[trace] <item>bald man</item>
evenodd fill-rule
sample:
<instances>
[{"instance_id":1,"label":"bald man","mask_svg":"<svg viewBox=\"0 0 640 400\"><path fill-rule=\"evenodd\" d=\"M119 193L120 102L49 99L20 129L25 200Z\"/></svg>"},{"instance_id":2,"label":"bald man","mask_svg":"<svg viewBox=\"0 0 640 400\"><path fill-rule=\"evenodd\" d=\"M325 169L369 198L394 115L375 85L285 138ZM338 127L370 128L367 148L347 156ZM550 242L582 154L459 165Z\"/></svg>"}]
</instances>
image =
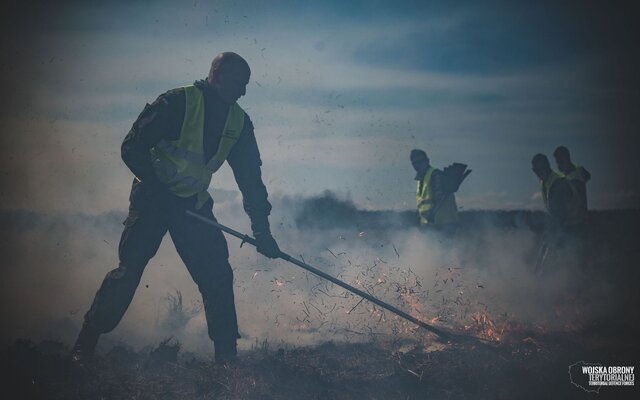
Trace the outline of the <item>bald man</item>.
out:
<instances>
[{"instance_id":1,"label":"bald man","mask_svg":"<svg viewBox=\"0 0 640 400\"><path fill-rule=\"evenodd\" d=\"M236 358L236 342L239 337L233 290L233 277L226 240L220 230L188 216L185 211L190 210L213 220L213 200L207 190L213 175L225 161L230 165L243 198L244 209L249 216L258 251L273 259L281 253L271 233L268 218L271 208L261 176L261 161L251 120L236 102L245 94L251 71L247 62L236 53L226 52L214 57L207 79L195 81L193 85L171 90L161 95L151 105L147 104L124 139L121 150L122 158L135 177L131 188L129 212L119 246L119 266L107 274L88 312L72 353L72 360L81 365L93 356L99 336L114 329L122 318L133 297L147 263L156 253L165 233L169 233L177 251L202 295L209 336L214 341L216 361L226 362Z\"/></svg>"}]
</instances>

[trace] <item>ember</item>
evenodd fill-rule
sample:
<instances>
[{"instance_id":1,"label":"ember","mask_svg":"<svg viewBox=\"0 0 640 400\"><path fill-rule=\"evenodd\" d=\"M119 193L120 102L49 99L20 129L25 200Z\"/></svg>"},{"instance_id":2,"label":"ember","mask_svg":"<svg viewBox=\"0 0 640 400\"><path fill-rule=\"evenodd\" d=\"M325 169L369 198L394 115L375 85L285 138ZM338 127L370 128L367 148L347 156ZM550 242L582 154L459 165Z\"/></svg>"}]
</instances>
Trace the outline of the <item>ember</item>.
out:
<instances>
[{"instance_id":1,"label":"ember","mask_svg":"<svg viewBox=\"0 0 640 400\"><path fill-rule=\"evenodd\" d=\"M498 329L492 319L486 313L482 312L477 312L471 315L471 319L473 322L473 324L464 326L464 331L474 334L492 341L500 342L502 338L502 334L505 332L504 328Z\"/></svg>"}]
</instances>

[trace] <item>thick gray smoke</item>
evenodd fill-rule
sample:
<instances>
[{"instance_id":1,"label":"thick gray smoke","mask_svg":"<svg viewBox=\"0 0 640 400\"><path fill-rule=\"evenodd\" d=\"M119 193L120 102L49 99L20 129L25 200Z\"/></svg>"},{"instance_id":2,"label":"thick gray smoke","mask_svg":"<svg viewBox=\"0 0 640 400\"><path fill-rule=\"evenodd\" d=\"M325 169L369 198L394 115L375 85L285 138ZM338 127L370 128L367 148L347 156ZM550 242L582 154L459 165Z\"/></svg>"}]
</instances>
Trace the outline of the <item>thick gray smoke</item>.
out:
<instances>
[{"instance_id":1,"label":"thick gray smoke","mask_svg":"<svg viewBox=\"0 0 640 400\"><path fill-rule=\"evenodd\" d=\"M272 230L282 249L294 256L430 323L451 327L478 327L489 320L554 330L577 329L601 313L579 288L588 280L573 256L556 257L555 267L540 277L532 272L532 263L539 245L539 236L522 222L505 229L488 216L452 241L434 233L426 233L411 224L411 213L374 213L361 211L351 204L327 194L321 198L273 198ZM114 213L97 216L8 213L1 216L9 229L1 244L7 256L1 278L2 330L1 339L4 345L18 338L59 339L71 345L82 322L82 318L105 274L117 265L117 246L125 214ZM240 240L228 238L235 279L235 290L241 336L240 347L246 349L265 340L280 345L306 345L328 340L423 340L426 333L350 293L283 261L271 261L257 254L250 245L239 248ZM100 341L102 349L119 342L139 348L172 336L180 341L187 350L210 354L213 348L207 334L199 294L167 235L158 253L148 265L132 304L120 325ZM249 232L249 220L243 213L238 196L229 196L216 204L214 211L219 221L241 231ZM603 282L599 287L590 286L590 296L601 300L608 289ZM598 301L603 312L608 306Z\"/></svg>"}]
</instances>

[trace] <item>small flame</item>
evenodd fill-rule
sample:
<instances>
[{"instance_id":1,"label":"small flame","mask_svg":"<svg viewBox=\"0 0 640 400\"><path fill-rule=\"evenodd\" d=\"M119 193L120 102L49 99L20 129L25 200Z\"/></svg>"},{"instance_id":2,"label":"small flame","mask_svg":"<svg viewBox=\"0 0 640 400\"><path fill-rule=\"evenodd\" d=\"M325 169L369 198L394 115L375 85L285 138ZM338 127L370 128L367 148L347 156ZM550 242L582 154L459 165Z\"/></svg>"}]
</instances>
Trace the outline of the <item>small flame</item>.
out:
<instances>
[{"instance_id":1,"label":"small flame","mask_svg":"<svg viewBox=\"0 0 640 400\"><path fill-rule=\"evenodd\" d=\"M464 326L464 330L470 333L472 333L492 341L499 342L501 341L506 330L506 326L497 327L495 323L486 312L477 312L471 315L472 324Z\"/></svg>"}]
</instances>

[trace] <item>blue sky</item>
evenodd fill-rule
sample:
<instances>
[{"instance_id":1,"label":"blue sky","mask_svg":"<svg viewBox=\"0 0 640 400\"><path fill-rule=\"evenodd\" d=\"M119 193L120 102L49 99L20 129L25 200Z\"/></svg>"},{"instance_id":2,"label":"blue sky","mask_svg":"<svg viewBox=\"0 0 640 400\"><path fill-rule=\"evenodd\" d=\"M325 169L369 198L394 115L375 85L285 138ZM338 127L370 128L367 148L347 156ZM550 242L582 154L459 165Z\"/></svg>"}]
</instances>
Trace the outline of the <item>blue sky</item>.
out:
<instances>
[{"instance_id":1,"label":"blue sky","mask_svg":"<svg viewBox=\"0 0 640 400\"><path fill-rule=\"evenodd\" d=\"M205 76L213 56L220 51L236 51L249 61L253 72L246 96L239 101L253 119L264 165L263 176L271 195L314 195L328 189L352 198L359 206L372 209L413 208L414 174L407 159L411 148L425 148L436 167L463 161L474 170L457 195L462 208L541 208L537 181L530 169L530 158L539 151L550 155L558 144L569 146L575 161L591 170L590 203L595 208L636 207L640 193L636 180L627 178L640 171L633 149L638 126L637 51L633 41L632 15L623 3L616 6L567 2L554 6L540 2L293 2L193 1L185 2L75 2L37 7L9 5L3 21L4 83L18 93L3 107L2 126L7 133L1 143L7 154L1 168L7 184L0 199L1 208L95 213L125 209L131 175L118 157L120 143L143 106L168 89L187 84ZM227 167L213 180L214 189L237 190L232 175Z\"/></svg>"}]
</instances>

